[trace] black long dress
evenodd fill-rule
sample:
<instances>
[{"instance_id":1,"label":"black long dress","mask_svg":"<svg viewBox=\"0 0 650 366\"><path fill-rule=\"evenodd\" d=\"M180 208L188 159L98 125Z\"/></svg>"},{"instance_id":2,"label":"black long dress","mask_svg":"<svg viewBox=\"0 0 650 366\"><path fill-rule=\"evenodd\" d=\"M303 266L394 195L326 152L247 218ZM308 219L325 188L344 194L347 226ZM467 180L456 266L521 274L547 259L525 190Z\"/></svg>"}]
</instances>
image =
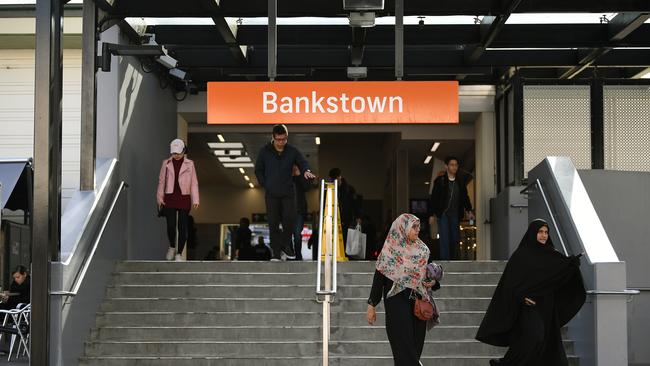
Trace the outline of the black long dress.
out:
<instances>
[{"instance_id":1,"label":"black long dress","mask_svg":"<svg viewBox=\"0 0 650 366\"><path fill-rule=\"evenodd\" d=\"M373 278L373 282L368 304L375 306L381 301L383 294L386 317L386 329L394 360L394 366L418 366L423 349L426 333L426 321L419 320L414 314L415 293L411 296L412 290L408 288L397 294L388 298L386 297L393 285L393 281L386 277L380 272L376 270ZM432 289L436 290L440 288L439 283L436 283Z\"/></svg>"},{"instance_id":2,"label":"black long dress","mask_svg":"<svg viewBox=\"0 0 650 366\"><path fill-rule=\"evenodd\" d=\"M586 294L579 268L579 257L573 256L567 257L556 251L550 238L545 244L538 243L536 237L540 228L547 225L543 220L537 220L532 222L517 250L512 255L499 282L476 337L479 341L496 346L510 347L504 358L498 361L497 365L510 366L563 366L568 364L561 336L561 327L575 316L584 303ZM536 301L536 305L530 306L524 303L525 297Z\"/></svg>"}]
</instances>

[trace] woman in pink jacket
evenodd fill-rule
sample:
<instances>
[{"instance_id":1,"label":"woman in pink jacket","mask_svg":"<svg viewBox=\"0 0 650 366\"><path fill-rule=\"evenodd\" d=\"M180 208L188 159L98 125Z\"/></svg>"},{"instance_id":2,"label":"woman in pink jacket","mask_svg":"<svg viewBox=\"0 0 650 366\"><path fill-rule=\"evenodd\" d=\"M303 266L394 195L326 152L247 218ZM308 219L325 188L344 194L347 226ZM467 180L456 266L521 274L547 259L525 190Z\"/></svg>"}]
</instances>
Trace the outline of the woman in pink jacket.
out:
<instances>
[{"instance_id":1,"label":"woman in pink jacket","mask_svg":"<svg viewBox=\"0 0 650 366\"><path fill-rule=\"evenodd\" d=\"M181 261L183 252L188 236L188 220L190 209L197 209L199 205L199 194L197 177L193 161L185 157L186 150L185 143L179 139L175 139L170 144L171 157L162 161L157 191L157 201L159 208L163 211L167 221L167 233L170 245L166 256L167 260ZM178 228L178 252L176 248L175 241Z\"/></svg>"}]
</instances>

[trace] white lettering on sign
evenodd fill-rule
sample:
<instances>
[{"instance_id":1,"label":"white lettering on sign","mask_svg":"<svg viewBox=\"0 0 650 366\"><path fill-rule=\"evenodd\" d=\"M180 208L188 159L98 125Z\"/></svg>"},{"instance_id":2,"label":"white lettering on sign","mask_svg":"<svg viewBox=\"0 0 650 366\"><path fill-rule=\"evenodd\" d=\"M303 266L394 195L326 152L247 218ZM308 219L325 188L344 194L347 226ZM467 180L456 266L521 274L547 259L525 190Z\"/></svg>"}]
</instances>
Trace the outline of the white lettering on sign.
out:
<instances>
[{"instance_id":1,"label":"white lettering on sign","mask_svg":"<svg viewBox=\"0 0 650 366\"><path fill-rule=\"evenodd\" d=\"M279 98L279 103L277 93L266 91L262 93L262 105L264 114L271 114L279 112L284 114L301 113L310 113L315 114L322 113L335 114L340 112L345 113L382 113L386 112L391 113L402 113L404 109L404 105L403 98L399 96L368 97L361 97L359 96L349 97L345 92L338 96L319 96L316 91L311 91L311 97L303 96L293 98L286 96Z\"/></svg>"}]
</instances>

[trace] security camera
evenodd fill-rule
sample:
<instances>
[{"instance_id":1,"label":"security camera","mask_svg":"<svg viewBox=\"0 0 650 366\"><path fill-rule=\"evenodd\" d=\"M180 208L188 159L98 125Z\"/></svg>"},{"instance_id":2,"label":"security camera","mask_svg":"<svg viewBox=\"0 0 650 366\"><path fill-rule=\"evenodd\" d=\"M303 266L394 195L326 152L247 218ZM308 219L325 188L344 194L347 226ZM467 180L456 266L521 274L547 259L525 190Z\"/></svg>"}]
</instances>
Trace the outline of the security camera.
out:
<instances>
[{"instance_id":1,"label":"security camera","mask_svg":"<svg viewBox=\"0 0 650 366\"><path fill-rule=\"evenodd\" d=\"M348 67L347 70L347 74L348 78L353 79L363 79L367 77L367 67L362 67L356 66L358 67Z\"/></svg>"},{"instance_id":2,"label":"security camera","mask_svg":"<svg viewBox=\"0 0 650 366\"><path fill-rule=\"evenodd\" d=\"M186 80L187 78L187 73L184 71L180 69L176 68L173 68L169 70L169 74L174 77L180 80Z\"/></svg>"},{"instance_id":3,"label":"security camera","mask_svg":"<svg viewBox=\"0 0 650 366\"><path fill-rule=\"evenodd\" d=\"M176 59L168 55L168 53L165 47L162 47L164 54L157 58L156 57L156 61L164 66L169 69L175 69L178 63Z\"/></svg>"}]
</instances>

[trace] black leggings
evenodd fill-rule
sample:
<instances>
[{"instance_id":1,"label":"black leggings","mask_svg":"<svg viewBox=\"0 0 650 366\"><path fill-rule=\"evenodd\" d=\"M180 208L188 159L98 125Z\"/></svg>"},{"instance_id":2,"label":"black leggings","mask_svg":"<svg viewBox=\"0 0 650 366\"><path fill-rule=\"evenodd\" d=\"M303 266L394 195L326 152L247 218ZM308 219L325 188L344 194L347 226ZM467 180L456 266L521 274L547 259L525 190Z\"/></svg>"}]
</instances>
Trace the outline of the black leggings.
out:
<instances>
[{"instance_id":1,"label":"black leggings","mask_svg":"<svg viewBox=\"0 0 650 366\"><path fill-rule=\"evenodd\" d=\"M182 253L188 238L188 224L189 210L170 208L164 208L164 211L167 223L167 234L170 245L170 247L175 247L177 227L178 225L178 248L177 252L178 254Z\"/></svg>"},{"instance_id":2,"label":"black leggings","mask_svg":"<svg viewBox=\"0 0 650 366\"><path fill-rule=\"evenodd\" d=\"M387 334L393 354L395 366L418 366L423 349L426 333L426 322L419 319L414 315L414 304L415 300L408 298L412 291L408 289L398 294L384 300L386 315L386 326Z\"/></svg>"}]
</instances>

